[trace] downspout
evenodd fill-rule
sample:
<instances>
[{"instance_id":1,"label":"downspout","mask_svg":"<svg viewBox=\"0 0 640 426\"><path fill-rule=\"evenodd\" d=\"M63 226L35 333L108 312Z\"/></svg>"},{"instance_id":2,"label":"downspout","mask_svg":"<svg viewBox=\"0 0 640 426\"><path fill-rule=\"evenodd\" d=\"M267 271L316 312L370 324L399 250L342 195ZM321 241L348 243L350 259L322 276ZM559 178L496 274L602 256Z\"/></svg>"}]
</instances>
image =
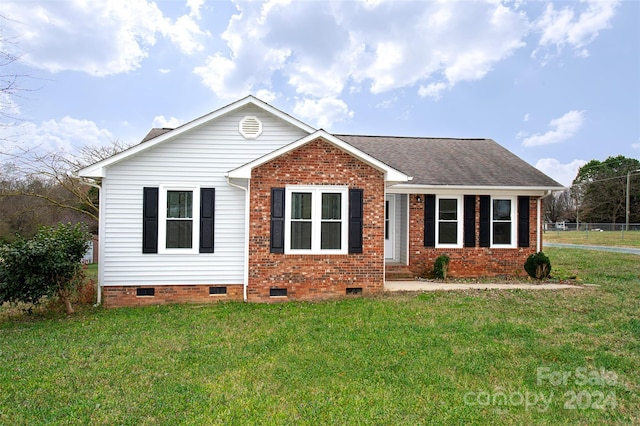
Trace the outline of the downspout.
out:
<instances>
[{"instance_id":1,"label":"downspout","mask_svg":"<svg viewBox=\"0 0 640 426\"><path fill-rule=\"evenodd\" d=\"M96 302L93 307L97 307L101 305L101 299L102 267L103 263L101 260L102 254L103 256L103 251L101 246L103 238L101 238L101 234L103 227L101 223L103 219L103 201L102 199L103 195L102 186L98 184L92 179L84 178L79 176L75 174L71 174L71 177L77 179L83 183L97 189L99 194L99 202L98 225L98 262L99 274L98 281Z\"/></svg>"},{"instance_id":2,"label":"downspout","mask_svg":"<svg viewBox=\"0 0 640 426\"><path fill-rule=\"evenodd\" d=\"M250 180L247 180L247 186L246 188L240 185L235 184L231 182L229 176L226 176L226 180L229 185L236 188L242 189L245 193L245 237L244 260L243 283L243 298L244 302L248 301L247 291L249 275L249 246L250 212L250 190L249 192L250 184Z\"/></svg>"},{"instance_id":3,"label":"downspout","mask_svg":"<svg viewBox=\"0 0 640 426\"><path fill-rule=\"evenodd\" d=\"M536 206L537 210L537 220L536 243L536 252L540 252L542 250L542 246L541 223L541 201L545 198L552 194L552 191L548 190L544 196L537 198L537 202Z\"/></svg>"},{"instance_id":4,"label":"downspout","mask_svg":"<svg viewBox=\"0 0 640 426\"><path fill-rule=\"evenodd\" d=\"M536 203L537 215L537 221L536 230L537 228L536 237L536 252L540 252L541 250L541 220L540 216L541 208L541 198L537 198Z\"/></svg>"}]
</instances>

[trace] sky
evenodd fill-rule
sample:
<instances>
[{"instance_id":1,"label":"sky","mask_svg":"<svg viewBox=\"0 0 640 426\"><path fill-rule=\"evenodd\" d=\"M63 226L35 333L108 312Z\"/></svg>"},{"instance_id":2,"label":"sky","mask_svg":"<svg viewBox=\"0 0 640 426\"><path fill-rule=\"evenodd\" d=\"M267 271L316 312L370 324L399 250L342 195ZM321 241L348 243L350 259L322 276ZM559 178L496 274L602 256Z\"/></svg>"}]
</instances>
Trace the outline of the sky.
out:
<instances>
[{"instance_id":1,"label":"sky","mask_svg":"<svg viewBox=\"0 0 640 426\"><path fill-rule=\"evenodd\" d=\"M0 4L0 50L16 55L18 61L0 66L0 76L19 74L14 95L1 94L0 152L9 153L17 146L76 153L83 146L105 146L116 140L130 144L139 142L151 127L176 127L251 94L312 126L340 134L475 138L491 138L564 185L570 185L580 166L593 159L603 160L610 156L640 157L640 1L466 1L352 0L347 1L73 0L3 0Z\"/></svg>"}]
</instances>

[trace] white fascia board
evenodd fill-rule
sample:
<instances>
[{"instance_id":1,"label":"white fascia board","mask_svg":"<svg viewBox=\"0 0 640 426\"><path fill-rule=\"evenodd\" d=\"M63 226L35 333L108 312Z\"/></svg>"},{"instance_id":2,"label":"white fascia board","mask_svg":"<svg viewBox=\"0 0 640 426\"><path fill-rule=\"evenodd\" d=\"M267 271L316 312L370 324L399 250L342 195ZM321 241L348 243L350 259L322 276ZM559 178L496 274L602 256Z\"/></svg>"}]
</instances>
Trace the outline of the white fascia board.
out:
<instances>
[{"instance_id":1,"label":"white fascia board","mask_svg":"<svg viewBox=\"0 0 640 426\"><path fill-rule=\"evenodd\" d=\"M371 166L385 173L385 181L400 182L406 182L410 180L410 177L399 171L385 164L336 137L323 130L319 130L307 136L282 147L246 164L228 172L227 177L234 178L250 179L252 170L278 157L294 150L310 142L320 138L344 151Z\"/></svg>"},{"instance_id":2,"label":"white fascia board","mask_svg":"<svg viewBox=\"0 0 640 426\"><path fill-rule=\"evenodd\" d=\"M308 133L313 133L316 129L302 122L251 95L194 120L143 143L139 143L124 151L108 158L93 164L78 171L79 177L106 177L106 172L105 168L153 147L177 136L193 129L245 105L252 104L304 131Z\"/></svg>"},{"instance_id":3,"label":"white fascia board","mask_svg":"<svg viewBox=\"0 0 640 426\"><path fill-rule=\"evenodd\" d=\"M423 185L402 183L389 187L387 193L404 194L445 194L456 195L489 194L512 194L516 195L545 196L550 192L563 191L568 188L562 187L544 187L522 186L482 186L460 185Z\"/></svg>"}]
</instances>

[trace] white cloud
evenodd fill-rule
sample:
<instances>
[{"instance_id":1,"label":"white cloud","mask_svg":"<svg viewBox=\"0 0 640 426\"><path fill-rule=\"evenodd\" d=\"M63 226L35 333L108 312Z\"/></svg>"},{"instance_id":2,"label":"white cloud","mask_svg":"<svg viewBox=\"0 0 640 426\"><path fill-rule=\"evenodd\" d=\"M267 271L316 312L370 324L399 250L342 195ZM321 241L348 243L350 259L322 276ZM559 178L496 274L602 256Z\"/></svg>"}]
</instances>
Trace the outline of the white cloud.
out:
<instances>
[{"instance_id":1,"label":"white cloud","mask_svg":"<svg viewBox=\"0 0 640 426\"><path fill-rule=\"evenodd\" d=\"M584 111L571 110L561 117L551 120L549 125L552 129L543 134L534 134L525 138L521 144L528 147L544 145L558 143L573 137L581 127L584 121Z\"/></svg>"},{"instance_id":2,"label":"white cloud","mask_svg":"<svg viewBox=\"0 0 640 426\"><path fill-rule=\"evenodd\" d=\"M188 7L190 8L190 16L195 17L193 18L200 19L201 17L200 10L204 3L204 0L187 0L186 2Z\"/></svg>"},{"instance_id":3,"label":"white cloud","mask_svg":"<svg viewBox=\"0 0 640 426\"><path fill-rule=\"evenodd\" d=\"M178 127L183 123L178 118L172 117L166 118L162 115L154 117L152 124L152 128L174 128Z\"/></svg>"},{"instance_id":4,"label":"white cloud","mask_svg":"<svg viewBox=\"0 0 640 426\"><path fill-rule=\"evenodd\" d=\"M346 103L341 100L333 98L324 98L319 100L305 99L298 101L294 108L294 114L311 123L315 123L318 128L329 130L333 123L340 122L353 117L353 111L350 111Z\"/></svg>"},{"instance_id":5,"label":"white cloud","mask_svg":"<svg viewBox=\"0 0 640 426\"><path fill-rule=\"evenodd\" d=\"M633 149L640 150L640 142L636 143L633 143L631 146Z\"/></svg>"},{"instance_id":6,"label":"white cloud","mask_svg":"<svg viewBox=\"0 0 640 426\"><path fill-rule=\"evenodd\" d=\"M165 32L176 46L184 53L188 55L198 52L202 52L205 47L201 40L206 37L210 37L211 34L207 31L202 31L198 25L191 16L183 15L177 19L174 25L170 26L164 30Z\"/></svg>"},{"instance_id":7,"label":"white cloud","mask_svg":"<svg viewBox=\"0 0 640 426\"><path fill-rule=\"evenodd\" d=\"M358 92L363 88L375 94L418 85L419 95L437 97L460 81L480 80L498 63L525 45L523 39L529 29L528 19L518 8L490 2L469 3L429 2L329 2L321 9L315 2L293 2L283 1L249 2L234 0L238 13L231 18L222 38L226 41L228 50L211 53L203 66L196 67L194 71L219 98L232 99L263 89L270 89L274 78L284 78L299 96L313 99L338 98L346 88L351 92Z\"/></svg>"},{"instance_id":8,"label":"white cloud","mask_svg":"<svg viewBox=\"0 0 640 426\"><path fill-rule=\"evenodd\" d=\"M532 25L533 30L540 33L540 38L539 42L540 48L547 48L553 46L560 52L566 45L574 50L575 56L586 57L590 54L586 46L598 37L600 31L609 27L619 2L613 1L596 0L594 1L565 3L561 10L556 9L552 3L547 4L544 12ZM538 54L538 49L532 53L534 57ZM581 13L575 10L583 6Z\"/></svg>"},{"instance_id":9,"label":"white cloud","mask_svg":"<svg viewBox=\"0 0 640 426\"><path fill-rule=\"evenodd\" d=\"M203 47L201 40L210 34L201 30L192 18L186 15L177 19L174 24L166 17L154 2L146 0L113 0L107 1L57 2L35 1L7 1L3 2L3 15L12 17L7 22L11 33L19 38L20 49L25 52L21 59L26 65L52 72L69 71L80 71L96 76L105 76L137 70L147 56L149 48L156 44L158 35L166 36L185 54L201 51Z\"/></svg>"},{"instance_id":10,"label":"white cloud","mask_svg":"<svg viewBox=\"0 0 640 426\"><path fill-rule=\"evenodd\" d=\"M538 169L554 179L558 182L565 186L570 186L577 175L579 168L586 164L586 161L578 159L571 161L570 163L564 164L554 158L543 158L538 161L535 166Z\"/></svg>"},{"instance_id":11,"label":"white cloud","mask_svg":"<svg viewBox=\"0 0 640 426\"><path fill-rule=\"evenodd\" d=\"M524 122L528 122L530 118L530 113L526 113L523 118L523 120Z\"/></svg>"},{"instance_id":12,"label":"white cloud","mask_svg":"<svg viewBox=\"0 0 640 426\"><path fill-rule=\"evenodd\" d=\"M255 96L259 99L267 103L270 103L277 98L277 94L274 92L264 89L256 92Z\"/></svg>"},{"instance_id":13,"label":"white cloud","mask_svg":"<svg viewBox=\"0 0 640 426\"><path fill-rule=\"evenodd\" d=\"M159 71L161 74L167 74L171 72L171 69L163 68L159 69Z\"/></svg>"},{"instance_id":14,"label":"white cloud","mask_svg":"<svg viewBox=\"0 0 640 426\"><path fill-rule=\"evenodd\" d=\"M442 97L442 92L449 87L446 83L438 82L440 83L432 83L425 87L421 85L417 93L422 97L432 97L437 100Z\"/></svg>"},{"instance_id":15,"label":"white cloud","mask_svg":"<svg viewBox=\"0 0 640 426\"><path fill-rule=\"evenodd\" d=\"M45 121L38 125L34 123L28 122L23 123L17 128L11 129L19 135L19 145L17 148L22 151L31 150L46 152L62 152L71 154L76 153L78 149L84 146L90 146L97 147L110 144L114 139L113 135L107 130L99 128L93 121L73 118L69 116L65 116L60 120L53 119Z\"/></svg>"}]
</instances>

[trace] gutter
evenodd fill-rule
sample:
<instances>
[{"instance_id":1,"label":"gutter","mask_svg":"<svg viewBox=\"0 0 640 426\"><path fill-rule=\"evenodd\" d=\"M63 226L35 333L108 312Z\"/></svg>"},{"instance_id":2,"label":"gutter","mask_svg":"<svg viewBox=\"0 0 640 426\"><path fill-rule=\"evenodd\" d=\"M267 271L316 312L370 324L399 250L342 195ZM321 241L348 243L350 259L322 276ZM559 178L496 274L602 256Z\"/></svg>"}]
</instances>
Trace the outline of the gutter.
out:
<instances>
[{"instance_id":1,"label":"gutter","mask_svg":"<svg viewBox=\"0 0 640 426\"><path fill-rule=\"evenodd\" d=\"M243 298L244 302L248 301L247 293L249 273L249 244L250 204L250 179L247 179L247 187L232 183L228 174L226 177L227 184L231 186L245 191L245 240L244 255L243 288Z\"/></svg>"}]
</instances>

